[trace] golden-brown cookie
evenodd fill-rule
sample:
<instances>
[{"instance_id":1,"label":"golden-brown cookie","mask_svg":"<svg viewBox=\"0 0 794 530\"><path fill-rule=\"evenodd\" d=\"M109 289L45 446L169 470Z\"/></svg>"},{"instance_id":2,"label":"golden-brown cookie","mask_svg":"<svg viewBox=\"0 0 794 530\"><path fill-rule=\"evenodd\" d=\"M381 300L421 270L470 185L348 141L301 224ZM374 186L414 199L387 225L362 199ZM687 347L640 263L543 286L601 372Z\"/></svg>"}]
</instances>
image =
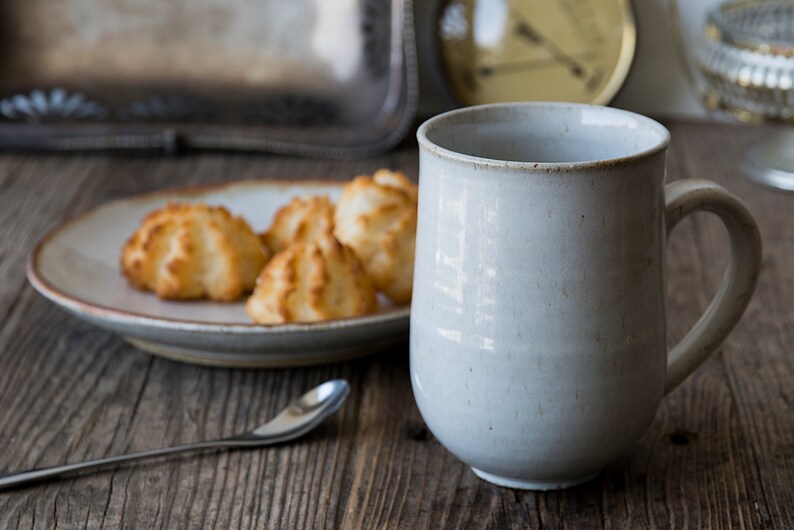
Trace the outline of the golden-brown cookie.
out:
<instances>
[{"instance_id":1,"label":"golden-brown cookie","mask_svg":"<svg viewBox=\"0 0 794 530\"><path fill-rule=\"evenodd\" d=\"M274 254L294 243L306 243L323 235L331 235L333 231L333 224L334 206L327 196L313 196L308 198L294 197L289 203L278 210L269 229L262 236L263 241Z\"/></svg>"},{"instance_id":2,"label":"golden-brown cookie","mask_svg":"<svg viewBox=\"0 0 794 530\"><path fill-rule=\"evenodd\" d=\"M345 186L342 194L336 205L334 234L341 242L347 244L356 252L377 289L385 294L394 302L400 304L407 303L411 300L417 214L417 186L407 179L402 173L381 169L371 177L363 176L357 177Z\"/></svg>"},{"instance_id":3,"label":"golden-brown cookie","mask_svg":"<svg viewBox=\"0 0 794 530\"><path fill-rule=\"evenodd\" d=\"M267 261L268 253L257 236L244 219L233 216L223 207L203 204L172 203L152 212L143 219L141 224L122 248L121 268L124 275L132 285L143 290L153 291L163 299L196 299L207 298L220 301L231 301L241 297L253 289L257 276Z\"/></svg>"},{"instance_id":4,"label":"golden-brown cookie","mask_svg":"<svg viewBox=\"0 0 794 530\"><path fill-rule=\"evenodd\" d=\"M377 307L375 290L352 249L340 243L332 235L326 235L307 243L294 244L275 255L263 270L257 281L257 286L246 305L246 311L254 321L264 324L277 324L291 322L311 322L329 319L359 316L375 311Z\"/></svg>"}]
</instances>

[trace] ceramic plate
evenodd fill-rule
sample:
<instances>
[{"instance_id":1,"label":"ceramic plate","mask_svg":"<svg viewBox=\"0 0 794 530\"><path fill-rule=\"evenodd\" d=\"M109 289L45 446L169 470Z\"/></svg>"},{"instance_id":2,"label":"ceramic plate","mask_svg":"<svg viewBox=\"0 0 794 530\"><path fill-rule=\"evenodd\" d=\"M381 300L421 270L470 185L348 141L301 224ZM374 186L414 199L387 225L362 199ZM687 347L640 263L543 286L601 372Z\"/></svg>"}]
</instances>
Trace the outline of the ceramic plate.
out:
<instances>
[{"instance_id":1,"label":"ceramic plate","mask_svg":"<svg viewBox=\"0 0 794 530\"><path fill-rule=\"evenodd\" d=\"M67 221L42 239L31 254L28 264L28 280L43 295L66 310L91 323L118 333L139 348L167 358L208 365L246 367L298 366L342 361L384 349L408 340L409 307L391 305L383 298L377 313L368 316L313 323L264 326L252 323L244 312L244 303L168 302L130 287L119 271L120 248L145 214L171 200L202 202L223 205L236 214L243 215L257 232L268 226L276 210L297 195L327 194L334 200L341 191L342 183L315 181L246 181L217 186L161 192L108 203Z\"/></svg>"}]
</instances>

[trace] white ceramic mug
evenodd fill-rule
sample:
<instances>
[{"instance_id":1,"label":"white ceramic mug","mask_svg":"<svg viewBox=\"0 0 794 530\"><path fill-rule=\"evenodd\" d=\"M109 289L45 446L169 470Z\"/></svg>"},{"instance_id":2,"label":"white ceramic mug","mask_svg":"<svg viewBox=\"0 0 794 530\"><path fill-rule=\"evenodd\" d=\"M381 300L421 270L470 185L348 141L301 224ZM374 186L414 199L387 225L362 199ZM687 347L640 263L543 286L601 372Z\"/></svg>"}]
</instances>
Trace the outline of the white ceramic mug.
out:
<instances>
[{"instance_id":1,"label":"white ceramic mug","mask_svg":"<svg viewBox=\"0 0 794 530\"><path fill-rule=\"evenodd\" d=\"M606 107L552 103L514 103L465 108L434 117L419 127L420 187L410 346L412 384L420 413L439 442L486 480L504 486L528 489L562 488L588 480L632 448L648 428L663 396L689 375L723 340L739 320L754 290L762 258L759 231L749 211L735 196L708 180L685 180L663 185L669 133L661 124L637 114ZM728 229L732 257L721 287L708 309L682 341L668 352L666 344L664 258L667 233L685 216L698 209L716 213Z\"/></svg>"}]
</instances>

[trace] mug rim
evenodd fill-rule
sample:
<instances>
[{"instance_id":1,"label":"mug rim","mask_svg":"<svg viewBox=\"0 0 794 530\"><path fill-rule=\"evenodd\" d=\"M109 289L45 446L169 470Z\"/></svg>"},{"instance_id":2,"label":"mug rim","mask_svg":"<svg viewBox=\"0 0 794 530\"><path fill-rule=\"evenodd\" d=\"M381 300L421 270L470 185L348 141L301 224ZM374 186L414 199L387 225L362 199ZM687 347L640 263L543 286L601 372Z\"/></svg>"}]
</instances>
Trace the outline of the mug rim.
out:
<instances>
[{"instance_id":1,"label":"mug rim","mask_svg":"<svg viewBox=\"0 0 794 530\"><path fill-rule=\"evenodd\" d=\"M449 160L505 169L535 170L540 169L559 171L590 169L624 164L654 156L668 148L671 136L669 130L657 121L638 113L603 105L595 105L579 103L531 101L532 102L509 102L478 105L456 109L439 114L424 121L417 130L416 137L421 148L441 158ZM660 134L661 139L650 147L627 155L589 160L570 162L541 162L507 160L476 156L443 147L428 138L428 132L443 122L460 115L485 113L489 111L504 108L590 109L602 112L630 116L640 123Z\"/></svg>"}]
</instances>

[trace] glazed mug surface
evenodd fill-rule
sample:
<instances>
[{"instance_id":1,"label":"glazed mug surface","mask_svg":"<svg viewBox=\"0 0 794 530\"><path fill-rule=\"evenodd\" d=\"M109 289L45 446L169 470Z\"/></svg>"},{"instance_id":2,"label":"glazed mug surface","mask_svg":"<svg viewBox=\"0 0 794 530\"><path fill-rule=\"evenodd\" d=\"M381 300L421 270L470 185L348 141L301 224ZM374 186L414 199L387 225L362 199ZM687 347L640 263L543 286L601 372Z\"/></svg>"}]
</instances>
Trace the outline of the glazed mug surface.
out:
<instances>
[{"instance_id":1,"label":"glazed mug surface","mask_svg":"<svg viewBox=\"0 0 794 530\"><path fill-rule=\"evenodd\" d=\"M513 103L464 108L431 118L417 132L420 148L419 208L410 339L411 380L419 411L437 439L481 478L499 485L527 489L561 489L590 479L635 446L652 421L663 396L688 376L726 337L747 307L760 271L761 245L757 224L741 201L718 185L705 180L683 180L663 185L669 131L649 118L613 108L559 103ZM685 215L697 210L714 212L728 228L732 257L719 292L693 329L669 352L666 343L664 257L667 234Z\"/></svg>"}]
</instances>

